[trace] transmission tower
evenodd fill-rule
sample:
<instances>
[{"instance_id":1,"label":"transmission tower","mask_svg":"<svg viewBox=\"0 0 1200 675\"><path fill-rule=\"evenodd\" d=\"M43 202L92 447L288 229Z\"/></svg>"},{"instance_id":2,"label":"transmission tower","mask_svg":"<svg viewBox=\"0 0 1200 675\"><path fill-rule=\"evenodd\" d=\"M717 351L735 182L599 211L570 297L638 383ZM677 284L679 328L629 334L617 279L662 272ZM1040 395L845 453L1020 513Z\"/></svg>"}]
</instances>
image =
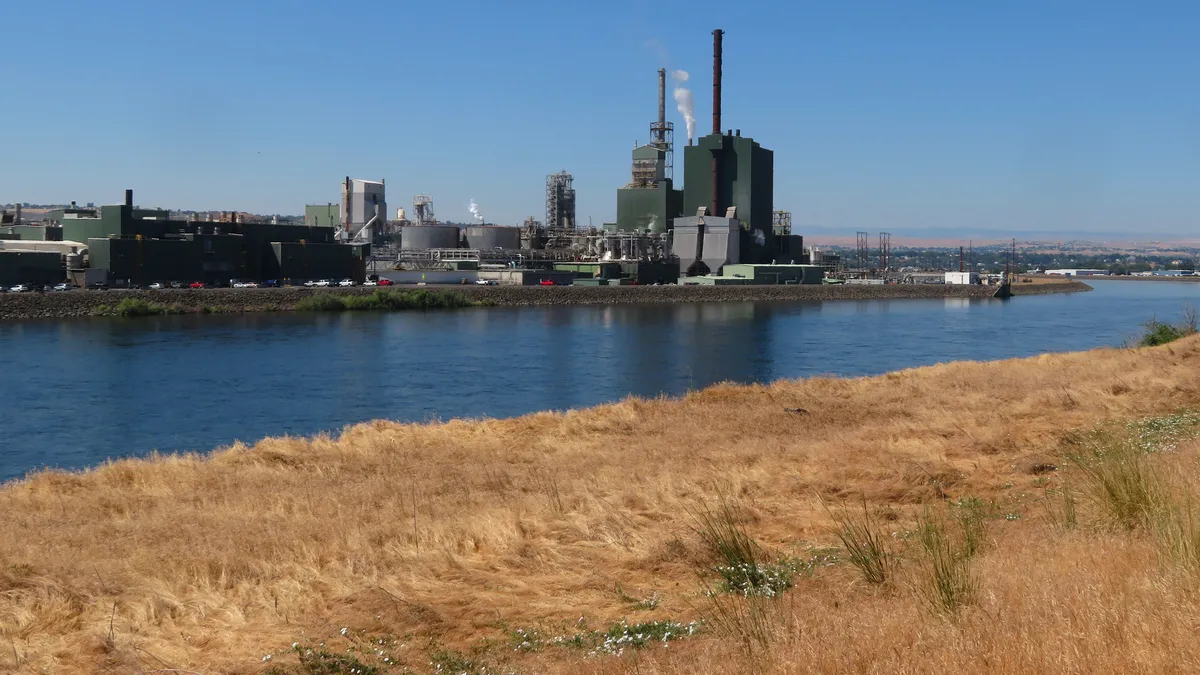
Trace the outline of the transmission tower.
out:
<instances>
[{"instance_id":1,"label":"transmission tower","mask_svg":"<svg viewBox=\"0 0 1200 675\"><path fill-rule=\"evenodd\" d=\"M886 273L889 269L891 245L890 241L891 235L886 232L880 232L879 237L880 267L882 271Z\"/></svg>"},{"instance_id":2,"label":"transmission tower","mask_svg":"<svg viewBox=\"0 0 1200 675\"><path fill-rule=\"evenodd\" d=\"M857 233L857 242L856 267L861 270L866 271L869 266L869 234L861 231Z\"/></svg>"}]
</instances>

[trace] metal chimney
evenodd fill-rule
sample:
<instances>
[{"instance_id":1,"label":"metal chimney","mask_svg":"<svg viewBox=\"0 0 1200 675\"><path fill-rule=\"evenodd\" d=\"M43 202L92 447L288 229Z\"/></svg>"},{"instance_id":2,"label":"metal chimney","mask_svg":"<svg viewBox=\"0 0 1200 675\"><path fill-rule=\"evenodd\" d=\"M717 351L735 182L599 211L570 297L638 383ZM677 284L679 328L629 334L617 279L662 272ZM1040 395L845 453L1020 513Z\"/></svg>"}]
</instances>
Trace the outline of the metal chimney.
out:
<instances>
[{"instance_id":1,"label":"metal chimney","mask_svg":"<svg viewBox=\"0 0 1200 675\"><path fill-rule=\"evenodd\" d=\"M657 140L659 144L665 143L666 139L665 125L666 121L666 71L663 67L658 70L659 83L658 88L659 97L658 102L658 123Z\"/></svg>"},{"instance_id":2,"label":"metal chimney","mask_svg":"<svg viewBox=\"0 0 1200 675\"><path fill-rule=\"evenodd\" d=\"M133 190L128 188L125 192L125 205L130 208L134 207L133 206Z\"/></svg>"},{"instance_id":3,"label":"metal chimney","mask_svg":"<svg viewBox=\"0 0 1200 675\"><path fill-rule=\"evenodd\" d=\"M722 67L722 39L724 31L716 28L713 32L714 41L713 68L713 135L721 136L721 89ZM709 215L713 217L721 217L720 206L720 160L723 149L723 140L719 140L712 150L711 171L711 202Z\"/></svg>"},{"instance_id":4,"label":"metal chimney","mask_svg":"<svg viewBox=\"0 0 1200 675\"><path fill-rule=\"evenodd\" d=\"M713 134L721 134L721 104L722 58L722 39L724 31L716 28L713 32L714 41L713 66Z\"/></svg>"}]
</instances>

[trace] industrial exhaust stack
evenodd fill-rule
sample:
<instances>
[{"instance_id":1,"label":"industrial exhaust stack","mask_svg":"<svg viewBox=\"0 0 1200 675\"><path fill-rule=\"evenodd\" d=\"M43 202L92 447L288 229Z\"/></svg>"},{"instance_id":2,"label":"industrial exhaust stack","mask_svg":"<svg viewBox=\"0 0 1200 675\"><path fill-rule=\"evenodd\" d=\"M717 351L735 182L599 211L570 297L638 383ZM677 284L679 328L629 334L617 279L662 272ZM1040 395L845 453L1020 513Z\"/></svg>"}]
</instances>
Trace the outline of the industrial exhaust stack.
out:
<instances>
[{"instance_id":1,"label":"industrial exhaust stack","mask_svg":"<svg viewBox=\"0 0 1200 675\"><path fill-rule=\"evenodd\" d=\"M722 41L724 30L716 29L713 34L713 135L721 136L721 89L722 67ZM713 151L711 166L711 173L712 189L710 215L716 217L720 216L720 175L720 165L719 160L720 146Z\"/></svg>"},{"instance_id":2,"label":"industrial exhaust stack","mask_svg":"<svg viewBox=\"0 0 1200 675\"><path fill-rule=\"evenodd\" d=\"M658 119L657 130L657 137L656 139L659 144L666 144L666 104L665 100L666 86L666 72L665 68L658 69L659 81Z\"/></svg>"}]
</instances>

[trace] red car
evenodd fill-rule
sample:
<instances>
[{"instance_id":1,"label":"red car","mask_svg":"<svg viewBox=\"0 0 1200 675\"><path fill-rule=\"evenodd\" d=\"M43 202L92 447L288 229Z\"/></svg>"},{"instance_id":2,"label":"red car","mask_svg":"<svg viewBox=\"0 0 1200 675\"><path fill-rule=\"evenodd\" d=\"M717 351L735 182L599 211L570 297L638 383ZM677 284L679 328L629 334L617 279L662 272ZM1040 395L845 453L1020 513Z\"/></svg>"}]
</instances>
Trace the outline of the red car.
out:
<instances>
[{"instance_id":1,"label":"red car","mask_svg":"<svg viewBox=\"0 0 1200 675\"><path fill-rule=\"evenodd\" d=\"M545 279L540 281L540 285L545 286L552 286L556 285L554 281L549 279Z\"/></svg>"},{"instance_id":2,"label":"red car","mask_svg":"<svg viewBox=\"0 0 1200 675\"><path fill-rule=\"evenodd\" d=\"M194 289L201 289L205 288L205 283L197 281L189 284L189 288Z\"/></svg>"},{"instance_id":3,"label":"red car","mask_svg":"<svg viewBox=\"0 0 1200 675\"><path fill-rule=\"evenodd\" d=\"M378 286L389 286L393 285L393 281L389 279L385 278L380 278L378 281Z\"/></svg>"}]
</instances>

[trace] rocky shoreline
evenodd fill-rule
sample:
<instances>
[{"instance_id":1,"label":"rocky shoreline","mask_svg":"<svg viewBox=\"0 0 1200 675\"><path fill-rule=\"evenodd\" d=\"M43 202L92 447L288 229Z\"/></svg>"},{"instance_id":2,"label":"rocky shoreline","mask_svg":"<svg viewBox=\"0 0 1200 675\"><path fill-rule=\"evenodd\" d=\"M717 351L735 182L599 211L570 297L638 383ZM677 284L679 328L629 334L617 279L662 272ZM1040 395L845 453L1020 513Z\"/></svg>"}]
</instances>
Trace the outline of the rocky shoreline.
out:
<instances>
[{"instance_id":1,"label":"rocky shoreline","mask_svg":"<svg viewBox=\"0 0 1200 675\"><path fill-rule=\"evenodd\" d=\"M611 287L431 286L426 289L455 291L474 301L485 301L494 306L524 306L701 302L806 301L941 298L986 298L994 295L995 287L979 286L913 285L869 286L865 285L802 285L798 286L626 286ZM0 294L0 321L95 316L102 305L113 306L125 298L138 298L165 305L176 305L187 310L222 313L292 311L301 299L318 294L359 295L373 293L371 288L337 289L281 288L273 289L136 290L74 291L51 293ZM1014 285L1014 294L1018 296L1092 290L1085 283L1073 282ZM416 290L415 286L399 286L403 290Z\"/></svg>"}]
</instances>

